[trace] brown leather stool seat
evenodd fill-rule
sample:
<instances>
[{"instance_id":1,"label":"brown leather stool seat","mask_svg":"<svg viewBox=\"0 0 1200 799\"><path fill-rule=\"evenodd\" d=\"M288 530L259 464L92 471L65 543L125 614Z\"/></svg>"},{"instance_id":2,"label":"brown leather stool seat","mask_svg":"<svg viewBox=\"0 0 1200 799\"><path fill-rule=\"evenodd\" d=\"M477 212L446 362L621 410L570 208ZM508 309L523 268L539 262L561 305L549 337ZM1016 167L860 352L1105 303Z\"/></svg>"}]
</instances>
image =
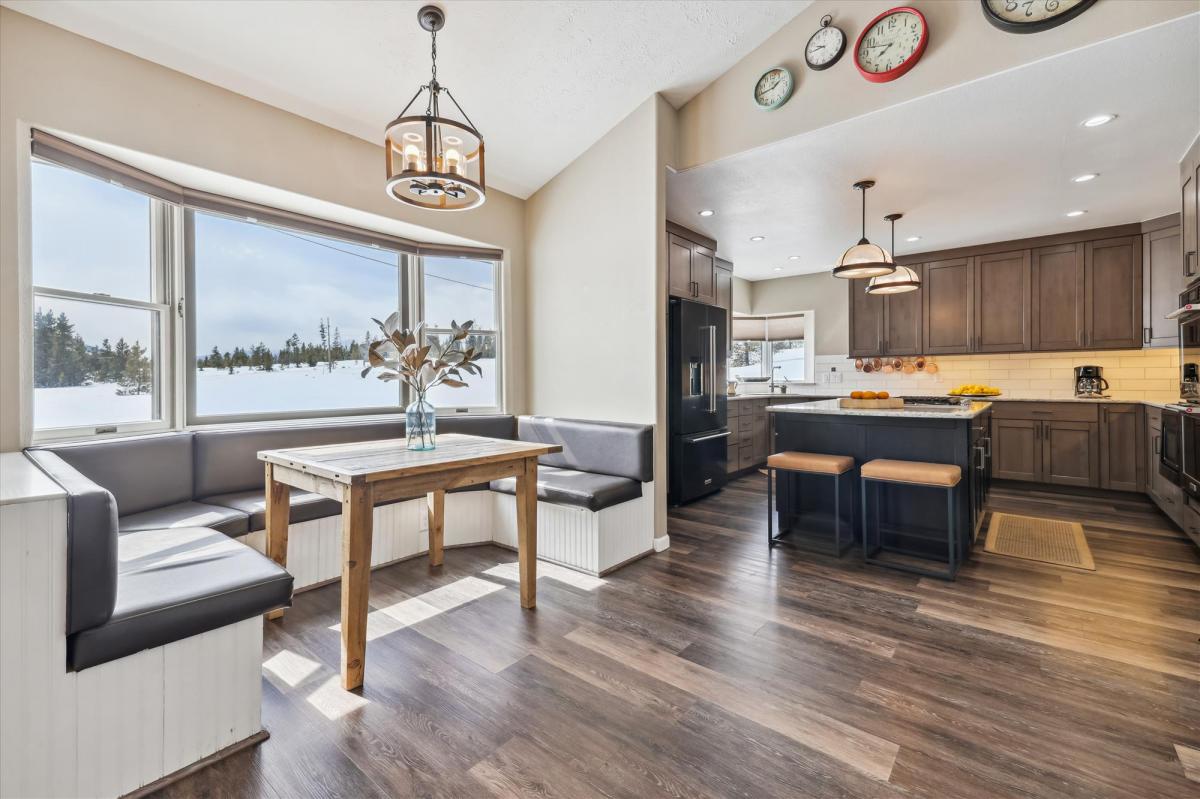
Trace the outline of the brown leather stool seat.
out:
<instances>
[{"instance_id":1,"label":"brown leather stool seat","mask_svg":"<svg viewBox=\"0 0 1200 799\"><path fill-rule=\"evenodd\" d=\"M874 480L943 487L953 487L961 481L962 471L958 465L911 461L876 459L864 464L860 469L860 476Z\"/></svg>"},{"instance_id":2,"label":"brown leather stool seat","mask_svg":"<svg viewBox=\"0 0 1200 799\"><path fill-rule=\"evenodd\" d=\"M836 475L849 471L854 468L854 459L850 456L834 455L789 451L772 454L767 459L768 468L792 471Z\"/></svg>"}]
</instances>

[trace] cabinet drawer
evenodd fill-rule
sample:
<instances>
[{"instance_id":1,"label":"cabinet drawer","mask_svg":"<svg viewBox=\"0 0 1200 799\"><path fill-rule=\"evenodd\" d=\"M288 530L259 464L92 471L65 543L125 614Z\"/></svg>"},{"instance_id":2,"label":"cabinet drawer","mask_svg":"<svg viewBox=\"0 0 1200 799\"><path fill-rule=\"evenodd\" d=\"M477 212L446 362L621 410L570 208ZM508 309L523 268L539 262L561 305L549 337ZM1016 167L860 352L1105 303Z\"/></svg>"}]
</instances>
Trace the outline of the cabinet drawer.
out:
<instances>
[{"instance_id":1,"label":"cabinet drawer","mask_svg":"<svg viewBox=\"0 0 1200 799\"><path fill-rule=\"evenodd\" d=\"M754 415L744 414L738 417L738 424L737 428L739 432L750 432L753 430L754 422Z\"/></svg>"},{"instance_id":2,"label":"cabinet drawer","mask_svg":"<svg viewBox=\"0 0 1200 799\"><path fill-rule=\"evenodd\" d=\"M740 445L739 468L743 469L749 468L756 463L753 444Z\"/></svg>"},{"instance_id":3,"label":"cabinet drawer","mask_svg":"<svg viewBox=\"0 0 1200 799\"><path fill-rule=\"evenodd\" d=\"M732 473L740 470L740 446L736 445L731 445L727 447L727 473Z\"/></svg>"},{"instance_id":4,"label":"cabinet drawer","mask_svg":"<svg viewBox=\"0 0 1200 799\"><path fill-rule=\"evenodd\" d=\"M994 419L1040 420L1097 422L1099 417L1099 405L1094 403L1076 402L1036 402L994 401L992 409Z\"/></svg>"},{"instance_id":5,"label":"cabinet drawer","mask_svg":"<svg viewBox=\"0 0 1200 799\"><path fill-rule=\"evenodd\" d=\"M740 431L736 437L736 443L739 445L752 445L755 439L755 435L753 431Z\"/></svg>"},{"instance_id":6,"label":"cabinet drawer","mask_svg":"<svg viewBox=\"0 0 1200 799\"><path fill-rule=\"evenodd\" d=\"M744 402L744 400L738 400L730 397L727 402L727 419L730 420L729 423L732 427L732 420L739 417L740 413L740 408Z\"/></svg>"}]
</instances>

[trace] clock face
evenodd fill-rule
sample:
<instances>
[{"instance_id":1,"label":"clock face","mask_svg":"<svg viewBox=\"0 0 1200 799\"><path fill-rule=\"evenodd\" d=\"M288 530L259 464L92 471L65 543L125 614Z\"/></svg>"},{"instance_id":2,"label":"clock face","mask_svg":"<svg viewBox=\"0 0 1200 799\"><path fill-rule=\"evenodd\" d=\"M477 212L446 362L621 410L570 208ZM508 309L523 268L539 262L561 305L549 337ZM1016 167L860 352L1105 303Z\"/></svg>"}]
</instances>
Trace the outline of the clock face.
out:
<instances>
[{"instance_id":1,"label":"clock face","mask_svg":"<svg viewBox=\"0 0 1200 799\"><path fill-rule=\"evenodd\" d=\"M982 0L985 15L992 24L999 28L1013 32L1029 33L1049 29L1070 20L1088 8L1095 0Z\"/></svg>"},{"instance_id":2,"label":"clock face","mask_svg":"<svg viewBox=\"0 0 1200 799\"><path fill-rule=\"evenodd\" d=\"M775 67L764 73L755 85L754 94L754 101L761 109L768 110L777 108L785 103L790 96L793 88L792 76L786 68L780 67Z\"/></svg>"},{"instance_id":3,"label":"clock face","mask_svg":"<svg viewBox=\"0 0 1200 799\"><path fill-rule=\"evenodd\" d=\"M841 29L831 26L826 26L818 30L808 41L805 52L806 61L810 67L816 70L823 70L833 65L840 57L845 49L846 41L845 35Z\"/></svg>"},{"instance_id":4,"label":"clock face","mask_svg":"<svg viewBox=\"0 0 1200 799\"><path fill-rule=\"evenodd\" d=\"M855 60L860 72L869 80L876 82L894 80L912 68L923 53L927 42L927 27L923 16L914 8L900 8L884 13L864 29L856 45Z\"/></svg>"}]
</instances>

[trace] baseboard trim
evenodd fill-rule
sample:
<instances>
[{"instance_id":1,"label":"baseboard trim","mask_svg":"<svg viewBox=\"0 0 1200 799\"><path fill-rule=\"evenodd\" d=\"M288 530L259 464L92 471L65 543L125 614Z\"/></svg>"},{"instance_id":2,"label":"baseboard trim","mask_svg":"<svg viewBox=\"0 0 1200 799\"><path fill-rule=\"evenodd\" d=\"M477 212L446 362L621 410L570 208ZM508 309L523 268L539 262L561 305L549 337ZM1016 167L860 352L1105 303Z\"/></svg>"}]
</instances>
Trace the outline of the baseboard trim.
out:
<instances>
[{"instance_id":1,"label":"baseboard trim","mask_svg":"<svg viewBox=\"0 0 1200 799\"><path fill-rule=\"evenodd\" d=\"M271 736L267 730L263 729L258 732L185 767L162 777L129 793L123 795L121 799L140 799L156 792L225 758L266 741Z\"/></svg>"}]
</instances>

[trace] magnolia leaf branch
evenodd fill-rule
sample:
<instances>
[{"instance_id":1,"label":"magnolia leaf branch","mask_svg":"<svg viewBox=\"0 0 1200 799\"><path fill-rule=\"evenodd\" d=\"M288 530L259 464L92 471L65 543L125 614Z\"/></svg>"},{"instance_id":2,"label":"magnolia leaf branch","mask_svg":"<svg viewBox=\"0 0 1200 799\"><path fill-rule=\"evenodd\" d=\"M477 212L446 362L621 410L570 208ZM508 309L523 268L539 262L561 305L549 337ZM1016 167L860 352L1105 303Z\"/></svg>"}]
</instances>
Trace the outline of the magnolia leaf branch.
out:
<instances>
[{"instance_id":1,"label":"magnolia leaf branch","mask_svg":"<svg viewBox=\"0 0 1200 799\"><path fill-rule=\"evenodd\" d=\"M377 369L377 378L386 381L402 381L422 397L431 388L442 385L454 388L467 387L462 374L482 375L482 368L477 362L483 353L468 345L465 350L459 345L470 337L474 322L466 321L460 325L452 320L450 337L439 347L435 347L436 342L422 343L425 322L421 322L411 330L401 328L400 313L394 312L383 321L373 318L383 335L382 339L370 342L368 349L368 366L360 373L363 378Z\"/></svg>"}]
</instances>

